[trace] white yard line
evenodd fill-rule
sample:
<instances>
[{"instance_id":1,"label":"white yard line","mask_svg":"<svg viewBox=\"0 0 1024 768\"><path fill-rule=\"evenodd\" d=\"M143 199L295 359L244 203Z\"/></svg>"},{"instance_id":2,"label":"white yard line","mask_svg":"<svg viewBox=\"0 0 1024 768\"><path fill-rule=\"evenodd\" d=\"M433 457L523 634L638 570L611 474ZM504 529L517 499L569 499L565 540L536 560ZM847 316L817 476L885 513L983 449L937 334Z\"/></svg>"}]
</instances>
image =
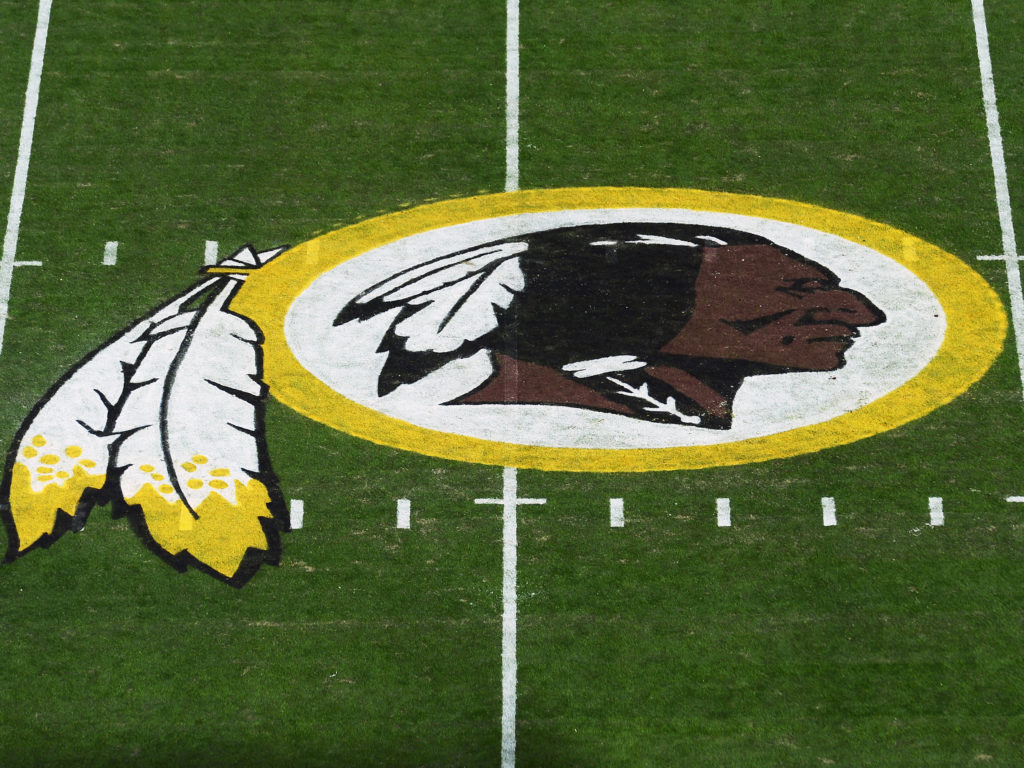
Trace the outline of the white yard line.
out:
<instances>
[{"instance_id":1,"label":"white yard line","mask_svg":"<svg viewBox=\"0 0 1024 768\"><path fill-rule=\"evenodd\" d=\"M837 525L835 498L831 497L823 497L821 500L823 526L828 527L832 527Z\"/></svg>"},{"instance_id":2,"label":"white yard line","mask_svg":"<svg viewBox=\"0 0 1024 768\"><path fill-rule=\"evenodd\" d=\"M506 178L505 191L514 191L519 189L519 7L518 0L507 0L506 57Z\"/></svg>"},{"instance_id":3,"label":"white yard line","mask_svg":"<svg viewBox=\"0 0 1024 768\"><path fill-rule=\"evenodd\" d=\"M718 527L731 527L731 503L729 498L718 498L716 501L717 523Z\"/></svg>"},{"instance_id":4,"label":"white yard line","mask_svg":"<svg viewBox=\"0 0 1024 768\"><path fill-rule=\"evenodd\" d=\"M16 165L2 254L0 258L0 352L2 352L5 328L8 315L13 272L16 265L16 255L27 182L29 163L31 153L52 0L40 0L34 40Z\"/></svg>"},{"instance_id":5,"label":"white yard line","mask_svg":"<svg viewBox=\"0 0 1024 768\"><path fill-rule=\"evenodd\" d=\"M503 498L483 498L474 500L478 504L494 504L503 506L503 543L502 630L502 714L501 721L502 735L501 768L512 768L515 764L516 736L517 658L517 506L525 504L529 505L546 504L546 499L518 498L517 471L515 467L505 467L503 471Z\"/></svg>"},{"instance_id":6,"label":"white yard line","mask_svg":"<svg viewBox=\"0 0 1024 768\"><path fill-rule=\"evenodd\" d=\"M396 509L396 527L399 529L410 529L411 525L411 500L406 498L401 498L397 500Z\"/></svg>"},{"instance_id":7,"label":"white yard line","mask_svg":"<svg viewBox=\"0 0 1024 768\"><path fill-rule=\"evenodd\" d=\"M929 497L930 526L936 527L944 525L944 520L943 497Z\"/></svg>"},{"instance_id":8,"label":"white yard line","mask_svg":"<svg viewBox=\"0 0 1024 768\"><path fill-rule=\"evenodd\" d=\"M625 526L624 509L624 500L621 498L612 498L609 500L610 518L610 527L617 528L621 528Z\"/></svg>"},{"instance_id":9,"label":"white yard line","mask_svg":"<svg viewBox=\"0 0 1024 768\"><path fill-rule=\"evenodd\" d=\"M290 501L289 518L289 522L291 530L298 530L302 528L304 523L304 501L300 499L293 499Z\"/></svg>"},{"instance_id":10,"label":"white yard line","mask_svg":"<svg viewBox=\"0 0 1024 768\"><path fill-rule=\"evenodd\" d=\"M117 262L118 241L107 241L105 244L102 264L106 266L115 266Z\"/></svg>"},{"instance_id":11,"label":"white yard line","mask_svg":"<svg viewBox=\"0 0 1024 768\"><path fill-rule=\"evenodd\" d=\"M1022 388L1022 397L1024 397L1024 290L1022 286L1007 178L1006 168L991 60L984 4L983 0L972 0L973 15L991 159L1003 246L1002 258L1005 264L1010 302Z\"/></svg>"}]
</instances>

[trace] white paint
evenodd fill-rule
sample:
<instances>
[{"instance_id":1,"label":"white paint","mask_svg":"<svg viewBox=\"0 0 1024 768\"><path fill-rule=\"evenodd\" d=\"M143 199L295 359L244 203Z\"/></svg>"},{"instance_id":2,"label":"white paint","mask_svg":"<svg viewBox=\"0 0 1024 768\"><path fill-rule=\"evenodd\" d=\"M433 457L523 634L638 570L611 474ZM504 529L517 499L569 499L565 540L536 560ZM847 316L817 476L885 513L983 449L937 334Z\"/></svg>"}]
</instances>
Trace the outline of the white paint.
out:
<instances>
[{"instance_id":1,"label":"white paint","mask_svg":"<svg viewBox=\"0 0 1024 768\"><path fill-rule=\"evenodd\" d=\"M731 527L731 504L729 498L719 498L716 500L717 520L718 527Z\"/></svg>"},{"instance_id":2,"label":"white paint","mask_svg":"<svg viewBox=\"0 0 1024 768\"><path fill-rule=\"evenodd\" d=\"M972 0L973 15L985 113L998 212L1003 246L1003 259L1005 264L1012 320L1022 387L1022 396L1024 396L1024 291L1021 280L1003 147L983 0Z\"/></svg>"},{"instance_id":3,"label":"white paint","mask_svg":"<svg viewBox=\"0 0 1024 768\"><path fill-rule=\"evenodd\" d=\"M304 519L304 501L300 499L292 499L290 503L290 528L297 531L303 527Z\"/></svg>"},{"instance_id":4,"label":"white paint","mask_svg":"<svg viewBox=\"0 0 1024 768\"><path fill-rule=\"evenodd\" d=\"M479 498L474 501L478 504L494 504L503 506L503 576L502 599L503 603L502 622L502 764L503 768L514 766L516 741L517 634L517 506L525 504L546 504L546 499L518 498L517 471L515 467L505 467L503 471L503 498Z\"/></svg>"},{"instance_id":5,"label":"white paint","mask_svg":"<svg viewBox=\"0 0 1024 768\"><path fill-rule=\"evenodd\" d=\"M609 500L610 516L610 527L617 528L621 528L625 526L624 511L624 500L621 498L612 498Z\"/></svg>"},{"instance_id":6,"label":"white paint","mask_svg":"<svg viewBox=\"0 0 1024 768\"><path fill-rule=\"evenodd\" d=\"M16 254L27 184L28 172L32 146L52 0L40 0L26 93L18 152L2 253L0 257L0 352L2 352L6 322L9 315L9 306L13 271L16 265Z\"/></svg>"},{"instance_id":7,"label":"white paint","mask_svg":"<svg viewBox=\"0 0 1024 768\"><path fill-rule=\"evenodd\" d=\"M506 176L505 191L514 191L519 189L519 17L519 0L507 0L506 57Z\"/></svg>"},{"instance_id":8,"label":"white paint","mask_svg":"<svg viewBox=\"0 0 1024 768\"><path fill-rule=\"evenodd\" d=\"M1024 496L1006 496L1006 501L1010 503L1024 503Z\"/></svg>"},{"instance_id":9,"label":"white paint","mask_svg":"<svg viewBox=\"0 0 1024 768\"><path fill-rule=\"evenodd\" d=\"M397 500L396 527L399 529L410 529L411 523L411 499L402 498Z\"/></svg>"},{"instance_id":10,"label":"white paint","mask_svg":"<svg viewBox=\"0 0 1024 768\"><path fill-rule=\"evenodd\" d=\"M483 439L531 445L589 448L662 448L718 444L769 435L830 420L884 396L919 373L941 347L947 326L943 309L926 284L899 263L859 243L795 224L739 215L675 209L596 209L534 213L485 219L423 232L371 250L324 273L294 300L285 321L285 335L292 351L307 370L344 397L381 413L425 428ZM428 260L479 247L484 243L550 228L619 222L625 216L640 222L673 222L733 228L761 235L797 252L807 254L839 275L843 285L866 295L889 317L884 325L861 328L861 337L847 353L847 365L840 370L751 377L744 382L733 405L733 428L724 430L652 422L583 408L533 405L443 405L486 381L494 370L486 351L452 363L380 399L377 383L386 356L377 350L394 317L387 312L363 322L334 326L339 306L404 270L414 270Z\"/></svg>"},{"instance_id":11,"label":"white paint","mask_svg":"<svg viewBox=\"0 0 1024 768\"><path fill-rule=\"evenodd\" d=\"M44 262L36 260L24 261L19 260L14 262L14 267L41 267Z\"/></svg>"},{"instance_id":12,"label":"white paint","mask_svg":"<svg viewBox=\"0 0 1024 768\"><path fill-rule=\"evenodd\" d=\"M620 355L573 362L562 366L562 371L571 372L575 378L584 379L609 373L643 368L648 364L644 361L639 360L633 355Z\"/></svg>"},{"instance_id":13,"label":"white paint","mask_svg":"<svg viewBox=\"0 0 1024 768\"><path fill-rule=\"evenodd\" d=\"M936 527L944 525L944 519L943 498L939 497L929 497L930 526Z\"/></svg>"},{"instance_id":14,"label":"white paint","mask_svg":"<svg viewBox=\"0 0 1024 768\"><path fill-rule=\"evenodd\" d=\"M102 264L106 266L113 266L117 264L118 241L109 241L105 244Z\"/></svg>"},{"instance_id":15,"label":"white paint","mask_svg":"<svg viewBox=\"0 0 1024 768\"><path fill-rule=\"evenodd\" d=\"M837 526L836 509L835 501L833 497L823 497L821 501L823 520L823 525L827 527Z\"/></svg>"},{"instance_id":16,"label":"white paint","mask_svg":"<svg viewBox=\"0 0 1024 768\"><path fill-rule=\"evenodd\" d=\"M218 241L205 240L204 257L204 266L211 266L216 264L218 259Z\"/></svg>"}]
</instances>

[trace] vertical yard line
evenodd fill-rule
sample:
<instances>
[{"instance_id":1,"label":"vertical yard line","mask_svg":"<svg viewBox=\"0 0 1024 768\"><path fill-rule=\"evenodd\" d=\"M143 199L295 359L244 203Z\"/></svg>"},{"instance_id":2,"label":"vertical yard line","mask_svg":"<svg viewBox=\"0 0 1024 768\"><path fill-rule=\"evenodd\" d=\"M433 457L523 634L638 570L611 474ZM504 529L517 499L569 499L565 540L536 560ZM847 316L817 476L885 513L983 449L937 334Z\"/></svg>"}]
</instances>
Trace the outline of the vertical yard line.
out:
<instances>
[{"instance_id":1,"label":"vertical yard line","mask_svg":"<svg viewBox=\"0 0 1024 768\"><path fill-rule=\"evenodd\" d=\"M507 466L503 472L503 575L502 652L502 727L501 768L512 768L515 764L516 737L517 671L517 492L517 469Z\"/></svg>"},{"instance_id":2,"label":"vertical yard line","mask_svg":"<svg viewBox=\"0 0 1024 768\"><path fill-rule=\"evenodd\" d=\"M48 28L52 0L40 0L31 60L19 146L2 254L0 258L0 352L2 352L5 328L8 315L11 287L27 181L29 162L31 152Z\"/></svg>"},{"instance_id":3,"label":"vertical yard line","mask_svg":"<svg viewBox=\"0 0 1024 768\"><path fill-rule=\"evenodd\" d=\"M506 55L506 176L505 191L514 191L519 189L519 7L518 0L507 0Z\"/></svg>"},{"instance_id":4,"label":"vertical yard line","mask_svg":"<svg viewBox=\"0 0 1024 768\"><path fill-rule=\"evenodd\" d=\"M973 16L988 136L1003 247L1003 259L1005 264L1018 361L1021 376L1022 392L1024 397L1024 292L1021 280L1003 147L983 0L972 0Z\"/></svg>"},{"instance_id":5,"label":"vertical yard line","mask_svg":"<svg viewBox=\"0 0 1024 768\"><path fill-rule=\"evenodd\" d=\"M517 469L506 466L503 471L503 514L502 667L501 764L501 768L514 768L516 749L517 659L517 524ZM507 0L506 9L506 169L505 192L519 190L519 0Z\"/></svg>"}]
</instances>

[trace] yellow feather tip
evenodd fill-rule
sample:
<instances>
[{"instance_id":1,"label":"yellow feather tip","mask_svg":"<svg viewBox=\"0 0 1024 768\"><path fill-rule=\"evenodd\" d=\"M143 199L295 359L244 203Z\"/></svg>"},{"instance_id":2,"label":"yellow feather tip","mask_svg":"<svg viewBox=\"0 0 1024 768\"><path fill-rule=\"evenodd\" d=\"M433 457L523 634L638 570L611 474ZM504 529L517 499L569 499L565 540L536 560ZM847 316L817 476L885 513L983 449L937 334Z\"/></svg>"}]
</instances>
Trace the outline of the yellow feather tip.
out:
<instances>
[{"instance_id":1,"label":"yellow feather tip","mask_svg":"<svg viewBox=\"0 0 1024 768\"><path fill-rule=\"evenodd\" d=\"M266 487L255 479L245 484L235 480L235 503L230 502L218 492L211 492L197 507L194 515L180 499L169 500L158 489L147 483L126 502L141 506L146 526L154 541L171 555L187 552L199 561L226 577L231 578L238 572L248 548L267 550L270 546L259 519L273 517L269 509L270 497Z\"/></svg>"}]
</instances>

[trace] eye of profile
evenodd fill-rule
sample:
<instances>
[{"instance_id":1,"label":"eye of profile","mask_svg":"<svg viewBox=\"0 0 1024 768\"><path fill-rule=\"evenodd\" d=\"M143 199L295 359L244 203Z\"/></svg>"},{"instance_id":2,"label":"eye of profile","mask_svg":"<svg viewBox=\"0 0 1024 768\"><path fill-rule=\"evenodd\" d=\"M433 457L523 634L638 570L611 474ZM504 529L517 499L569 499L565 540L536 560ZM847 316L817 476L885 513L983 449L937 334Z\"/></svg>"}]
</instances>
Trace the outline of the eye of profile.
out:
<instances>
[{"instance_id":1,"label":"eye of profile","mask_svg":"<svg viewBox=\"0 0 1024 768\"><path fill-rule=\"evenodd\" d=\"M780 286L777 290L792 296L801 297L820 291L834 289L837 285L836 281L831 281L825 278L811 277L806 278L800 278L788 281L785 286Z\"/></svg>"}]
</instances>

